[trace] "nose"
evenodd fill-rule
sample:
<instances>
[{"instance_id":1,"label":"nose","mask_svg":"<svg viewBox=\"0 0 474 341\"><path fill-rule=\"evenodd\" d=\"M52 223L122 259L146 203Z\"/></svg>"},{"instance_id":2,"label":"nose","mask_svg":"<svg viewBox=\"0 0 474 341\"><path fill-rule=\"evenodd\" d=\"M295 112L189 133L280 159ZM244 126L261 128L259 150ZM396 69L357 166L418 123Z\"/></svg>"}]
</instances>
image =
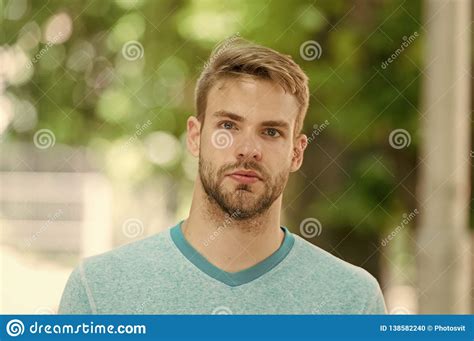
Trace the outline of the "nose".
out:
<instances>
[{"instance_id":1,"label":"nose","mask_svg":"<svg viewBox=\"0 0 474 341\"><path fill-rule=\"evenodd\" d=\"M244 136L240 136L239 140L236 144L235 153L236 157L241 161L250 160L261 161L262 155L261 151L261 147L254 137L250 136L250 133Z\"/></svg>"}]
</instances>

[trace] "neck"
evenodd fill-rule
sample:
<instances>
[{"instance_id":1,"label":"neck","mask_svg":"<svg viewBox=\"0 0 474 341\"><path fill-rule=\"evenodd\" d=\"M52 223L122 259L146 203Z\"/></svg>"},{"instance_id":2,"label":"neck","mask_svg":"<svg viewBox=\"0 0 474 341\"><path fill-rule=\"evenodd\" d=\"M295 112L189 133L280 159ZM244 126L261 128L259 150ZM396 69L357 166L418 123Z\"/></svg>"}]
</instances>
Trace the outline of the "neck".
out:
<instances>
[{"instance_id":1,"label":"neck","mask_svg":"<svg viewBox=\"0 0 474 341\"><path fill-rule=\"evenodd\" d=\"M195 187L189 216L182 224L182 229L184 236L189 243L210 262L219 268L227 272L237 272L250 267L262 261L276 251L280 246L284 237L284 233L280 227L281 196L272 204L268 210L258 216L243 220L237 220L235 215L226 213L214 202L208 198L198 178L195 183Z\"/></svg>"}]
</instances>

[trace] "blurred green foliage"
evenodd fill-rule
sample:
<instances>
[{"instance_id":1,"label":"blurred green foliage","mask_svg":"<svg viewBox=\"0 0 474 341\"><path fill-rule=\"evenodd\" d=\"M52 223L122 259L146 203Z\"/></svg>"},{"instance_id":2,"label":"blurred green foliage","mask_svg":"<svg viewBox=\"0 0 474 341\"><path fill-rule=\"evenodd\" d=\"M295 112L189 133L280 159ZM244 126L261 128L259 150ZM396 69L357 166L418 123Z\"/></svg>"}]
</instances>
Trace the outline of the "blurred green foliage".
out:
<instances>
[{"instance_id":1,"label":"blurred green foliage","mask_svg":"<svg viewBox=\"0 0 474 341\"><path fill-rule=\"evenodd\" d=\"M322 223L323 234L315 241L360 264L377 249L378 238L394 228L405 214L416 208L415 185L418 168L416 149L419 139L419 113L423 33L420 1L296 1L139 0L50 1L27 1L25 13L17 20L2 18L1 45L15 46L27 24L33 33L44 28L55 14L65 13L72 19L72 33L64 43L53 45L33 66L31 77L21 84L6 84L6 94L33 103L37 113L37 124L29 130L19 132L11 128L6 132L7 140L31 140L36 129L47 128L54 132L58 143L81 145L109 152L118 141L123 145L150 119L151 125L145 128L137 139L144 141L151 132L167 132L182 140L187 117L193 113L193 94L195 82L212 48L218 41L235 34L290 55L309 74L312 97L303 132L314 138L306 151L304 165L291 179L285 200L284 214L294 232L305 217L315 217ZM125 152L112 153L113 158L138 180L156 172L167 172L182 182L187 153L181 152L157 166L134 145ZM305 61L300 54L300 46L307 40L317 41L323 49L320 59ZM406 129L411 137L411 145L402 149L391 148L388 135L395 129ZM135 60L126 60L122 48L130 41L138 41L143 48L143 56ZM382 65L414 31L421 35L384 69ZM163 134L152 138L161 150L174 140ZM45 46L44 41L24 49L29 60ZM326 119L329 124L315 135L314 125L321 126ZM0 2L5 13L11 10L9 1ZM359 241L348 246L345 238Z\"/></svg>"}]
</instances>

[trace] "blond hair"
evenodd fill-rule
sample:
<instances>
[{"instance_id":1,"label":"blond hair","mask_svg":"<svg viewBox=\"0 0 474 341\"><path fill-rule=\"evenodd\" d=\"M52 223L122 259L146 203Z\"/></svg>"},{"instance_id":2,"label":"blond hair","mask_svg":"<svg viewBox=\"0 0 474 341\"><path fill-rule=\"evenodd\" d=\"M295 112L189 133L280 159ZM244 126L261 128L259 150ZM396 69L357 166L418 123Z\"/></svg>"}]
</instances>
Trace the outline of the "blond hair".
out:
<instances>
[{"instance_id":1,"label":"blond hair","mask_svg":"<svg viewBox=\"0 0 474 341\"><path fill-rule=\"evenodd\" d=\"M295 134L299 134L302 128L304 119L309 105L309 99L308 78L299 66L292 60L291 56L282 54L272 49L252 43L241 38L232 37L223 41L214 49L197 82L195 93L195 102L197 113L197 117L202 123L204 120L208 94L213 85L219 80L225 77L236 77L249 75L261 79L271 80L279 85L288 93L294 95L298 103L299 110L295 125Z\"/></svg>"}]
</instances>

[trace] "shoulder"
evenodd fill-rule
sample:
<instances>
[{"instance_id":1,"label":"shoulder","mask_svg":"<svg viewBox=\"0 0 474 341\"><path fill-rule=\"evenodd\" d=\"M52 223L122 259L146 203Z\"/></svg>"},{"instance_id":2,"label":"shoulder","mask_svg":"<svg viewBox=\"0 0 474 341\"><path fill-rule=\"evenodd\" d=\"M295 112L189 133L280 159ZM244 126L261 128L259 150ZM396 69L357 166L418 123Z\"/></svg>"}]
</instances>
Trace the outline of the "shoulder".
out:
<instances>
[{"instance_id":1,"label":"shoulder","mask_svg":"<svg viewBox=\"0 0 474 341\"><path fill-rule=\"evenodd\" d=\"M146 267L148 263L158 264L163 259L162 255L169 253L170 246L169 228L160 232L140 240L129 243L116 248L104 253L83 259L82 264L85 272L89 274L96 273L106 274L106 273L120 270L122 271L137 270Z\"/></svg>"},{"instance_id":2,"label":"shoulder","mask_svg":"<svg viewBox=\"0 0 474 341\"><path fill-rule=\"evenodd\" d=\"M163 256L170 253L169 228L163 231L141 240L126 244L110 251L94 256L83 259L73 270L69 277L61 299L59 312L64 314L89 313L97 313L97 306L105 304L104 302L111 301L133 288L133 283L139 283L140 279L157 269L164 268L163 263L168 258Z\"/></svg>"},{"instance_id":3,"label":"shoulder","mask_svg":"<svg viewBox=\"0 0 474 341\"><path fill-rule=\"evenodd\" d=\"M315 281L324 283L324 285L335 290L349 292L355 295L369 295L380 291L379 284L375 277L366 270L358 266L351 264L313 244L295 234L295 245L294 254L297 266L302 273L306 273L305 278L313 284Z\"/></svg>"},{"instance_id":4,"label":"shoulder","mask_svg":"<svg viewBox=\"0 0 474 341\"><path fill-rule=\"evenodd\" d=\"M313 310L319 313L358 314L386 314L386 309L382 292L376 278L363 268L353 265L309 242L295 234L295 242L286 269L291 273L285 274L292 277L292 283L295 283L300 294L302 302L309 299L317 303L317 307Z\"/></svg>"}]
</instances>

